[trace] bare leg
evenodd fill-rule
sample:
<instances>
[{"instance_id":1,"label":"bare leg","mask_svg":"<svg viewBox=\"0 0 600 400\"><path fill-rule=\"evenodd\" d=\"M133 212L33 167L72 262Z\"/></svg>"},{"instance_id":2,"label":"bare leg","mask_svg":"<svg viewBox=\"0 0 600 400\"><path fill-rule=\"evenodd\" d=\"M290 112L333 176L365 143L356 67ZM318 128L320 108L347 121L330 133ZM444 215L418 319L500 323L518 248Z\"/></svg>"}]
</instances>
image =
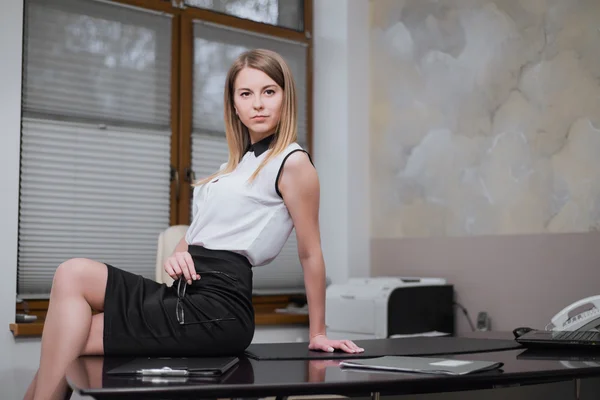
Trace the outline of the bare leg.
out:
<instances>
[{"instance_id":1,"label":"bare leg","mask_svg":"<svg viewBox=\"0 0 600 400\"><path fill-rule=\"evenodd\" d=\"M34 383L34 399L62 399L68 387L64 378L67 367L72 361L85 352L91 351L95 354L102 354L102 331L103 325L102 314L97 315L92 319L92 308L99 311L104 309L104 297L107 280L107 267L101 263L86 259L72 259L60 265L57 269L54 278L50 298L49 307L43 330L40 366ZM100 334L98 339L98 330Z\"/></svg>"},{"instance_id":2,"label":"bare leg","mask_svg":"<svg viewBox=\"0 0 600 400\"><path fill-rule=\"evenodd\" d=\"M103 320L104 314L100 313L93 316L89 335L84 350L81 355L103 355ZM37 371L34 377L24 396L24 400L33 400L34 396L38 373ZM65 398L69 398L71 394L67 393ZM63 383L62 387L66 387L66 383Z\"/></svg>"}]
</instances>

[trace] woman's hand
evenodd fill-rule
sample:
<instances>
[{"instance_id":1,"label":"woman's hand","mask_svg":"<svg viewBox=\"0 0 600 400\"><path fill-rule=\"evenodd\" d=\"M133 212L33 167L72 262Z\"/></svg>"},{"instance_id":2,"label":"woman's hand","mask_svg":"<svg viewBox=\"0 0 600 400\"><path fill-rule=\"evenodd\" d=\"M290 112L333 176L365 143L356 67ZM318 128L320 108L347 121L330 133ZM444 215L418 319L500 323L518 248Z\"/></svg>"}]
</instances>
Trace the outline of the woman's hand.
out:
<instances>
[{"instance_id":1,"label":"woman's hand","mask_svg":"<svg viewBox=\"0 0 600 400\"><path fill-rule=\"evenodd\" d=\"M167 273L172 279L177 280L182 274L189 285L192 284L192 280L200 279L200 276L196 273L194 263L192 258L188 251L180 252L175 251L169 258L165 259L164 268Z\"/></svg>"},{"instance_id":2,"label":"woman's hand","mask_svg":"<svg viewBox=\"0 0 600 400\"><path fill-rule=\"evenodd\" d=\"M322 334L321 335L317 335L311 338L309 345L309 350L319 350L327 352L332 352L336 349L339 349L348 353L360 353L364 351L364 349L359 347L350 340L334 340L328 339L326 335Z\"/></svg>"}]
</instances>

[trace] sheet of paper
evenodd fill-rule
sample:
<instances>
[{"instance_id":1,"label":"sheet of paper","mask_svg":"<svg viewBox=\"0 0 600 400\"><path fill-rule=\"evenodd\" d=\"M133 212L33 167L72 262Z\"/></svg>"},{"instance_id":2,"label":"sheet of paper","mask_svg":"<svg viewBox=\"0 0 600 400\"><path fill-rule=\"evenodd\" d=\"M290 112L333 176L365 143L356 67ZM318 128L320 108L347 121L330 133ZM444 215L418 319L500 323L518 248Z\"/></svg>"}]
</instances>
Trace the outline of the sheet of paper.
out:
<instances>
[{"instance_id":1,"label":"sheet of paper","mask_svg":"<svg viewBox=\"0 0 600 400\"><path fill-rule=\"evenodd\" d=\"M450 360L446 360L430 363L430 365L437 366L452 367L456 367L471 364L472 362L473 361L456 360L452 360L448 359Z\"/></svg>"},{"instance_id":2,"label":"sheet of paper","mask_svg":"<svg viewBox=\"0 0 600 400\"><path fill-rule=\"evenodd\" d=\"M430 337L447 336L451 334L443 332L435 331L428 331L430 332L426 332L411 334L395 334L390 336L390 338L400 338L419 337Z\"/></svg>"}]
</instances>

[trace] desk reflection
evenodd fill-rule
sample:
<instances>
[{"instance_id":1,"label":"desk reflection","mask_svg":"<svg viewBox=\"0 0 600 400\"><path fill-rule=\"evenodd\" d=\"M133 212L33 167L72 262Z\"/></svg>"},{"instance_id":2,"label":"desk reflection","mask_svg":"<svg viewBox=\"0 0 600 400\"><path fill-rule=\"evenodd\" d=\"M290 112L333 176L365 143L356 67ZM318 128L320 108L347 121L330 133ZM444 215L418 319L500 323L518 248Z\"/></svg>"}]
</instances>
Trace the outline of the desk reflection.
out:
<instances>
[{"instance_id":1,"label":"desk reflection","mask_svg":"<svg viewBox=\"0 0 600 400\"><path fill-rule=\"evenodd\" d=\"M365 370L346 368L341 367L340 364L343 360L338 359L334 360L309 360L307 364L308 372L307 382L313 383L330 382L340 382L371 381L378 381L403 379L425 379L429 377L425 374L402 372Z\"/></svg>"},{"instance_id":2,"label":"desk reflection","mask_svg":"<svg viewBox=\"0 0 600 400\"><path fill-rule=\"evenodd\" d=\"M308 372L307 381L312 383L325 382L327 369L330 367L340 368L339 367L341 360L308 360L307 366L308 368Z\"/></svg>"},{"instance_id":3,"label":"desk reflection","mask_svg":"<svg viewBox=\"0 0 600 400\"><path fill-rule=\"evenodd\" d=\"M532 348L524 351L516 356L517 360L532 360L555 361L560 363L564 367L570 369L576 369L594 367L600 367L600 348L598 351L594 351L577 349L552 349L544 348L540 349Z\"/></svg>"},{"instance_id":4,"label":"desk reflection","mask_svg":"<svg viewBox=\"0 0 600 400\"><path fill-rule=\"evenodd\" d=\"M237 366L233 368L221 377L217 379L186 377L156 377L148 378L129 376L108 375L107 371L134 359L130 357L119 357L83 356L72 363L67 374L71 385L80 388L92 390L105 389L182 386L224 385L231 384L239 385L254 384L293 384L352 381L360 378L369 380L369 374L382 379L381 373L370 373L343 370L339 365L342 359L328 360L324 359L314 360L296 360L258 361L241 356ZM391 379L398 376L388 372Z\"/></svg>"},{"instance_id":5,"label":"desk reflection","mask_svg":"<svg viewBox=\"0 0 600 400\"><path fill-rule=\"evenodd\" d=\"M600 354L586 354L538 352L517 350L450 355L449 359L468 360L492 360L505 363L503 369L452 377L429 374L358 370L341 367L342 359L284 360L255 360L241 356L237 368L219 379L204 382L193 379L174 378L170 380L156 379L145 380L134 377L120 377L106 374L109 370L132 360L132 358L94 357L81 357L72 364L67 373L68 385L84 394L106 398L110 396L138 398L152 388L155 394L184 397L192 393L198 397L213 398L281 396L311 394L367 395L371 393L412 394L464 390L476 390L505 385L546 383L550 381L571 380L586 376L600 376Z\"/></svg>"},{"instance_id":6,"label":"desk reflection","mask_svg":"<svg viewBox=\"0 0 600 400\"><path fill-rule=\"evenodd\" d=\"M254 384L254 368L250 360L244 357L240 357L238 364L221 376L217 378L193 377L145 377L110 375L106 372L133 359L132 357L119 357L85 356L79 358L71 364L67 373L69 384L79 388L91 390L104 389L158 387L215 385L232 383L239 384Z\"/></svg>"}]
</instances>

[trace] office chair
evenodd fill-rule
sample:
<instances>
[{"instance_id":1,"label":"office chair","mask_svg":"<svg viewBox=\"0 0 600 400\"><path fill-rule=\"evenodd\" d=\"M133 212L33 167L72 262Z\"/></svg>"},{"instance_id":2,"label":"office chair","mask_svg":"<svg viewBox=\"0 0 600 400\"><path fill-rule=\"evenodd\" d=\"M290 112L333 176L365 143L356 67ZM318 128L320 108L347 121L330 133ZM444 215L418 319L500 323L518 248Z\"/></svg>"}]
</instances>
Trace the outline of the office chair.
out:
<instances>
[{"instance_id":1,"label":"office chair","mask_svg":"<svg viewBox=\"0 0 600 400\"><path fill-rule=\"evenodd\" d=\"M189 226L187 225L175 225L169 227L159 234L158 241L155 274L155 280L159 283L165 283L169 286L173 285L173 280L164 270L163 266L166 259L168 257L173 253L177 245L184 236Z\"/></svg>"}]
</instances>

